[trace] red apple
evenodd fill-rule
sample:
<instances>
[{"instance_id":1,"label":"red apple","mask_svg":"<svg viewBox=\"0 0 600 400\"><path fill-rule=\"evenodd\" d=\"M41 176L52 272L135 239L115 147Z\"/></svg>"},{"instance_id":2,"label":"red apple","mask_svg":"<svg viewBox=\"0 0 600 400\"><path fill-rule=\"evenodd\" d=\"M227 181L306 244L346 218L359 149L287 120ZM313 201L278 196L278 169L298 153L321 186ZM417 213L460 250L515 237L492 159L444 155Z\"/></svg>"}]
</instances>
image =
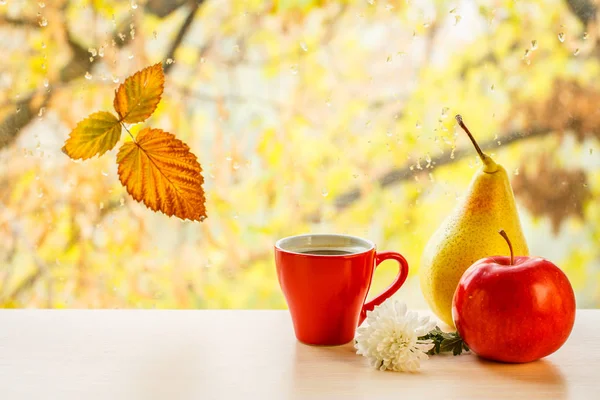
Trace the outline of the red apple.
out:
<instances>
[{"instance_id":1,"label":"red apple","mask_svg":"<svg viewBox=\"0 0 600 400\"><path fill-rule=\"evenodd\" d=\"M473 352L484 358L497 361L513 363L521 363L533 361L551 354L560 348L570 335L574 322L576 309L574 292L568 278L556 265L545 259L538 257L514 257L512 247L508 238L504 231L499 232L506 239L512 256L495 256L479 260L467 269L461 278L453 298L452 314L455 325L460 335Z\"/></svg>"}]
</instances>

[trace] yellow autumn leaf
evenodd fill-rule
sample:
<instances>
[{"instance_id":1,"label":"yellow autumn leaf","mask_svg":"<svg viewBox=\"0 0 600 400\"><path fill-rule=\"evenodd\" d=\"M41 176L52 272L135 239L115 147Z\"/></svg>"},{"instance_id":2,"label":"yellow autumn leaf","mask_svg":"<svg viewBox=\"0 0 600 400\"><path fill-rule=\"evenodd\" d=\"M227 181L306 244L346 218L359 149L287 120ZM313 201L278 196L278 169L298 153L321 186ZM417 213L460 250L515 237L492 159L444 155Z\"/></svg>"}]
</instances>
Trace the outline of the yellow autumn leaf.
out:
<instances>
[{"instance_id":1,"label":"yellow autumn leaf","mask_svg":"<svg viewBox=\"0 0 600 400\"><path fill-rule=\"evenodd\" d=\"M110 150L116 145L120 138L121 132L121 126L118 119L112 114L108 112L102 111L91 114L75 126L61 151L73 159L88 159L97 155L101 155Z\"/></svg>"},{"instance_id":2,"label":"yellow autumn leaf","mask_svg":"<svg viewBox=\"0 0 600 400\"><path fill-rule=\"evenodd\" d=\"M182 219L200 221L206 218L205 201L205 195L202 186L204 180L201 174L202 169L195 155L191 153L188 146L173 135L160 129L145 128L138 133L135 141L124 143L117 156L118 172L121 183L125 186L130 195L137 201L142 202L149 208L155 211L161 211L169 216L176 216Z\"/></svg>"},{"instance_id":3,"label":"yellow autumn leaf","mask_svg":"<svg viewBox=\"0 0 600 400\"><path fill-rule=\"evenodd\" d=\"M114 104L114 108L120 117L121 121L128 123L137 123L146 120L155 110L161 98L163 92L165 79L161 63L157 63L140 71L129 77L121 84L115 93Z\"/></svg>"}]
</instances>

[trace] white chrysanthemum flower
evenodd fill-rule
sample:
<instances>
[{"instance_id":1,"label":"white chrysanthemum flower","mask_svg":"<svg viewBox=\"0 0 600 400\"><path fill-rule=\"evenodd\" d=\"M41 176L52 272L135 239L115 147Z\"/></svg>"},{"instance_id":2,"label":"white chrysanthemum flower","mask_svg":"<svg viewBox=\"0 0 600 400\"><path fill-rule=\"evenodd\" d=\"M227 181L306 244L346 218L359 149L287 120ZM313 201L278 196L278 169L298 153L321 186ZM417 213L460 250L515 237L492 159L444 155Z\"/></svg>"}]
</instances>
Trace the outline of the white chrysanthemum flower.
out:
<instances>
[{"instance_id":1,"label":"white chrysanthemum flower","mask_svg":"<svg viewBox=\"0 0 600 400\"><path fill-rule=\"evenodd\" d=\"M368 358L370 365L376 369L385 370L414 372L419 369L421 360L429 359L427 353L434 345L430 339L422 340L418 338L428 334L436 325L435 321L430 321L429 317L419 317L418 313L407 311L406 305L398 300L389 299L367 314L366 325L357 329L355 346L357 353Z\"/></svg>"}]
</instances>

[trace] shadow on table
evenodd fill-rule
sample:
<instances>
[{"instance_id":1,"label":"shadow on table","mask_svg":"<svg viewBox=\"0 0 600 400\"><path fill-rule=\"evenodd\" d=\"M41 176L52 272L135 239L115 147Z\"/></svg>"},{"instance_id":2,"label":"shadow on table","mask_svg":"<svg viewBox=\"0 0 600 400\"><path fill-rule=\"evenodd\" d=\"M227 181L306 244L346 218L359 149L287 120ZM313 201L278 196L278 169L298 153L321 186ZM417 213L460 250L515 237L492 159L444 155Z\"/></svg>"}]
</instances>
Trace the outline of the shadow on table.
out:
<instances>
[{"instance_id":1,"label":"shadow on table","mask_svg":"<svg viewBox=\"0 0 600 400\"><path fill-rule=\"evenodd\" d=\"M493 374L498 375L511 380L518 381L532 387L537 387L551 395L552 399L560 399L567 398L567 387L565 379L559 368L550 361L543 359L524 364L514 364L502 363L491 361L478 357L476 357L477 362L480 367Z\"/></svg>"}]
</instances>

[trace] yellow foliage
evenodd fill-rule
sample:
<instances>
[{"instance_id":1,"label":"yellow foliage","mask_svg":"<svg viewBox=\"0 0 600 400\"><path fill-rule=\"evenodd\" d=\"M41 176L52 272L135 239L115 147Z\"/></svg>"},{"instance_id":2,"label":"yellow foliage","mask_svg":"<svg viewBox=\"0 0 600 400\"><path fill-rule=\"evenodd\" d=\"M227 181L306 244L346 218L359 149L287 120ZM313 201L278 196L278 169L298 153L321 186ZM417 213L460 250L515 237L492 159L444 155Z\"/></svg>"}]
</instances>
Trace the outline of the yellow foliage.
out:
<instances>
[{"instance_id":1,"label":"yellow foliage","mask_svg":"<svg viewBox=\"0 0 600 400\"><path fill-rule=\"evenodd\" d=\"M574 119L561 133L548 129L526 137L540 126L531 126L523 104L561 104L553 95L556 81L576 82L590 92L598 91L599 62L594 31L584 34L583 26L564 0L514 2L505 0L489 5L452 4L435 0L429 8L401 0L376 1L280 0L274 2L224 0L203 2L176 49L163 94L161 79L138 79L133 92L130 79L120 87L116 109L124 122L136 123L151 115L150 126L172 132L189 145L180 155L193 151L202 162L209 218L201 224L156 215L134 201L119 183L113 139L92 150L106 154L83 163L72 161L59 151L70 129L94 110L108 110L117 83L152 60L164 62L191 8L188 1L163 18L150 13L148 2L88 1L70 1L64 10L48 2L41 15L60 12L64 19L49 19L48 27L40 27L31 10L18 17L33 18L34 25L2 26L2 33L17 43L4 46L0 67L0 264L0 304L6 307L285 308L274 268L272 246L278 238L299 233L332 231L364 236L376 242L380 250L398 250L409 260L411 278L400 294L410 303L424 306L414 279L424 244L464 192L479 162L467 138L455 128L453 114L462 113L476 137L516 177L523 165L536 172L536 160L545 153L558 168L585 170L590 197L582 200L583 218L569 218L554 237L547 214L536 219L522 203L520 208L531 250L556 262L573 281L580 306L599 307L600 241L600 147L598 131L581 131L582 124ZM376 273L372 294L386 287L397 272L394 263L387 263ZM127 134L121 138L130 165L144 155ZM31 118L16 136L8 116ZM141 125L128 128L140 140L148 133ZM16 109L18 101L34 98L31 108ZM136 118L128 117L142 100L148 100ZM140 199L145 189L128 181ZM553 182L553 190L561 191L562 182ZM199 203L187 211L203 212ZM74 76L64 82L65 68Z\"/></svg>"}]
</instances>

